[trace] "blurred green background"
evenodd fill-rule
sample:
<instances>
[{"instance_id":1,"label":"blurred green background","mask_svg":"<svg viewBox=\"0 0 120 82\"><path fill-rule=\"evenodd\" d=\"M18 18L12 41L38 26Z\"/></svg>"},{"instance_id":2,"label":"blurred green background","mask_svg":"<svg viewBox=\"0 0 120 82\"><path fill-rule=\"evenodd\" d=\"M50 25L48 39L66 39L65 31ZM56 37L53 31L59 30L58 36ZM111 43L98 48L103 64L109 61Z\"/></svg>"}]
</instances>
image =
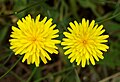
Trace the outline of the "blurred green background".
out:
<instances>
[{"instance_id":1,"label":"blurred green background","mask_svg":"<svg viewBox=\"0 0 120 82\"><path fill-rule=\"evenodd\" d=\"M120 82L120 0L0 0L0 78L0 82L79 82ZM106 33L104 34L109 34L110 36L108 44L111 48L107 51L109 52L104 53L104 59L98 62L97 61L95 66L90 65L85 67L86 68L81 68L81 66L76 66L74 67L63 53L63 49L62 49L61 45L58 45L59 49L59 54L50 54L52 61L45 65L41 62L40 67L35 69L35 65L27 65L26 63L22 63L20 59L20 61L17 60L21 57L19 56L15 56L13 52L9 49L9 40L11 32L11 26L17 26L16 24L18 19L24 18L27 14L31 14L34 19L39 13L41 15L41 19L45 17L46 16L49 18L53 18L53 22L57 25L56 29L57 27L60 31L59 33L60 37L57 39L61 40L64 37L62 33L67 30L68 25L69 27L69 22L74 22L72 21L76 20L81 23L82 18L85 18L90 20L90 21L94 19L97 23L102 24L103 24L105 29L106 29ZM79 76L80 80L80 81L78 79Z\"/></svg>"}]
</instances>

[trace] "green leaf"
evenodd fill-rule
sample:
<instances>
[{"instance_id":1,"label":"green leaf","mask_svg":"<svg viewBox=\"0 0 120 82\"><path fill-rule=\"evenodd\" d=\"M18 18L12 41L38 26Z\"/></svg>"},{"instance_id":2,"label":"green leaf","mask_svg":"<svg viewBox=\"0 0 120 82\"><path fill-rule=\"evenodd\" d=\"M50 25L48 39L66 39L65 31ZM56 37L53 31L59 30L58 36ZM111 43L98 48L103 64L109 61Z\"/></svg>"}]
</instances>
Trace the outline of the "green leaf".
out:
<instances>
[{"instance_id":1,"label":"green leaf","mask_svg":"<svg viewBox=\"0 0 120 82\"><path fill-rule=\"evenodd\" d=\"M0 33L0 44L2 44L3 40L4 42L5 36L6 36L9 29L8 27L3 27L0 31L1 35Z\"/></svg>"},{"instance_id":2,"label":"green leaf","mask_svg":"<svg viewBox=\"0 0 120 82\"><path fill-rule=\"evenodd\" d=\"M85 8L90 8L94 14L98 17L100 17L99 13L96 11L97 5L90 0L78 0L79 5L80 5Z\"/></svg>"},{"instance_id":3,"label":"green leaf","mask_svg":"<svg viewBox=\"0 0 120 82\"><path fill-rule=\"evenodd\" d=\"M15 5L14 6L13 11L16 12L21 10L27 7L27 0L14 0ZM25 14L25 10L24 12L23 10L21 14L16 14L18 18L22 18Z\"/></svg>"},{"instance_id":4,"label":"green leaf","mask_svg":"<svg viewBox=\"0 0 120 82\"><path fill-rule=\"evenodd\" d=\"M76 20L77 18L78 22L80 20L78 15L77 12L78 11L77 2L76 0L70 0L70 8L72 12L71 12L74 16Z\"/></svg>"},{"instance_id":5,"label":"green leaf","mask_svg":"<svg viewBox=\"0 0 120 82\"><path fill-rule=\"evenodd\" d=\"M108 66L112 68L115 68L116 66L120 66L120 54L119 49L120 51L120 45L119 47L120 43L115 42L111 41L110 42L110 51L109 49L108 53L104 54L105 59L104 57L104 59L99 61L98 63L102 65Z\"/></svg>"},{"instance_id":6,"label":"green leaf","mask_svg":"<svg viewBox=\"0 0 120 82\"><path fill-rule=\"evenodd\" d=\"M104 25L105 28L108 33L113 36L119 36L120 34L116 32L120 30L120 24L112 21L107 21L109 22L105 22Z\"/></svg>"}]
</instances>

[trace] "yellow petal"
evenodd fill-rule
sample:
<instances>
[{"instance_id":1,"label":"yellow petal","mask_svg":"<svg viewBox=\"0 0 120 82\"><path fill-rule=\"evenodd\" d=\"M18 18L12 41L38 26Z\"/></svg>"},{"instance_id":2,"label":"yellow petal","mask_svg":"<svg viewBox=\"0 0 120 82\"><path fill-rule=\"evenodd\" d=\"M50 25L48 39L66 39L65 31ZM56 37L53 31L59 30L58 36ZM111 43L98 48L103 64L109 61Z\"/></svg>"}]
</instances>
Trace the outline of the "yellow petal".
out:
<instances>
[{"instance_id":1,"label":"yellow petal","mask_svg":"<svg viewBox=\"0 0 120 82\"><path fill-rule=\"evenodd\" d=\"M70 60L71 63L73 63L76 58L76 56L73 56Z\"/></svg>"},{"instance_id":2,"label":"yellow petal","mask_svg":"<svg viewBox=\"0 0 120 82\"><path fill-rule=\"evenodd\" d=\"M75 30L76 29L75 25L71 22L69 24L72 29Z\"/></svg>"},{"instance_id":3,"label":"yellow petal","mask_svg":"<svg viewBox=\"0 0 120 82\"><path fill-rule=\"evenodd\" d=\"M36 67L39 67L39 62L40 64L39 57L39 53L36 53L35 57L36 55L35 63Z\"/></svg>"},{"instance_id":4,"label":"yellow petal","mask_svg":"<svg viewBox=\"0 0 120 82\"><path fill-rule=\"evenodd\" d=\"M40 19L40 13L36 18L35 22L38 23Z\"/></svg>"},{"instance_id":5,"label":"yellow petal","mask_svg":"<svg viewBox=\"0 0 120 82\"><path fill-rule=\"evenodd\" d=\"M43 61L44 64L48 63L47 62L46 58L41 54L41 56L40 56L42 61Z\"/></svg>"},{"instance_id":6,"label":"yellow petal","mask_svg":"<svg viewBox=\"0 0 120 82\"><path fill-rule=\"evenodd\" d=\"M68 49L67 52L66 50L64 54L67 55L71 53L72 51L72 49Z\"/></svg>"},{"instance_id":7,"label":"yellow petal","mask_svg":"<svg viewBox=\"0 0 120 82\"><path fill-rule=\"evenodd\" d=\"M41 22L44 23L46 22L47 18L46 16Z\"/></svg>"},{"instance_id":8,"label":"yellow petal","mask_svg":"<svg viewBox=\"0 0 120 82\"><path fill-rule=\"evenodd\" d=\"M27 64L31 64L32 60L32 56L29 56L27 60Z\"/></svg>"},{"instance_id":9,"label":"yellow petal","mask_svg":"<svg viewBox=\"0 0 120 82\"><path fill-rule=\"evenodd\" d=\"M97 38L102 40L105 39L106 39L110 36L108 35L102 35Z\"/></svg>"},{"instance_id":10,"label":"yellow petal","mask_svg":"<svg viewBox=\"0 0 120 82\"><path fill-rule=\"evenodd\" d=\"M70 27L66 28L72 33L73 31Z\"/></svg>"},{"instance_id":11,"label":"yellow petal","mask_svg":"<svg viewBox=\"0 0 120 82\"><path fill-rule=\"evenodd\" d=\"M22 61L23 62L27 59L28 59L30 55L28 54L30 53L26 53L23 58Z\"/></svg>"},{"instance_id":12,"label":"yellow petal","mask_svg":"<svg viewBox=\"0 0 120 82\"><path fill-rule=\"evenodd\" d=\"M93 21L91 22L89 27L90 31L94 26L95 24L95 20L91 20Z\"/></svg>"},{"instance_id":13,"label":"yellow petal","mask_svg":"<svg viewBox=\"0 0 120 82\"><path fill-rule=\"evenodd\" d=\"M51 59L47 52L43 50L46 58L49 60L51 60Z\"/></svg>"},{"instance_id":14,"label":"yellow petal","mask_svg":"<svg viewBox=\"0 0 120 82\"><path fill-rule=\"evenodd\" d=\"M93 66L94 64L95 66L95 62L92 56L90 56L90 60Z\"/></svg>"},{"instance_id":15,"label":"yellow petal","mask_svg":"<svg viewBox=\"0 0 120 82\"><path fill-rule=\"evenodd\" d=\"M85 56L82 56L82 67L85 67L86 61L86 60Z\"/></svg>"}]
</instances>

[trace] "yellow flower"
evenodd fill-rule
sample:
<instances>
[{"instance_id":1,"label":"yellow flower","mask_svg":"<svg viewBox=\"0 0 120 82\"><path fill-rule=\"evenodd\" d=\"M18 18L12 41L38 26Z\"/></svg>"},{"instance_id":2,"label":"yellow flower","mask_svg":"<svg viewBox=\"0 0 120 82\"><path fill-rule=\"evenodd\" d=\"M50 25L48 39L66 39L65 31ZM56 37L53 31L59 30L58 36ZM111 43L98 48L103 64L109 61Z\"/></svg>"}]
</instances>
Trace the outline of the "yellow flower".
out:
<instances>
[{"instance_id":1,"label":"yellow flower","mask_svg":"<svg viewBox=\"0 0 120 82\"><path fill-rule=\"evenodd\" d=\"M12 49L15 53L16 56L18 54L23 55L24 53L24 56L22 60L23 63L26 59L27 60L27 64L35 63L36 67L38 67L40 63L40 57L42 61L43 61L46 65L47 61L46 59L51 60L50 56L49 56L48 52L52 54L53 53L58 54L58 51L55 49L59 49L55 46L55 44L59 44L61 42L58 40L53 39L59 36L57 33L60 31L58 29L54 29L56 26L56 24L52 25L52 20L51 18L47 21L46 22L47 18L46 16L42 21L39 21L40 17L40 16L39 14L36 18L36 20L32 19L30 15L29 15L24 18L26 19L22 18L22 22L21 20L18 20L17 24L19 28L12 26L12 30L13 30L12 34L10 36L12 39L9 40L11 47L10 45L10 49Z\"/></svg>"},{"instance_id":2,"label":"yellow flower","mask_svg":"<svg viewBox=\"0 0 120 82\"><path fill-rule=\"evenodd\" d=\"M103 29L103 25L98 26L98 24L95 24L95 20L92 20L92 21L89 26L89 20L85 20L83 17L82 21L83 22L78 24L75 20L74 23L74 24L71 22L69 23L71 28L68 27L68 30L71 32L66 32L62 33L67 37L65 38L63 38L63 42L60 44L64 46L63 50L64 49L67 49L65 53L63 54L68 55L69 55L68 58L72 58L70 60L71 64L73 61L76 61L78 66L81 62L82 67L85 67L86 63L89 64L89 59L90 61L94 66L95 64L95 60L98 61L99 61L99 58L102 59L104 58L103 55L104 50L106 52L109 47L103 43L109 42L107 41L109 40L105 40L110 36L108 35L102 35L105 31L105 29Z\"/></svg>"}]
</instances>

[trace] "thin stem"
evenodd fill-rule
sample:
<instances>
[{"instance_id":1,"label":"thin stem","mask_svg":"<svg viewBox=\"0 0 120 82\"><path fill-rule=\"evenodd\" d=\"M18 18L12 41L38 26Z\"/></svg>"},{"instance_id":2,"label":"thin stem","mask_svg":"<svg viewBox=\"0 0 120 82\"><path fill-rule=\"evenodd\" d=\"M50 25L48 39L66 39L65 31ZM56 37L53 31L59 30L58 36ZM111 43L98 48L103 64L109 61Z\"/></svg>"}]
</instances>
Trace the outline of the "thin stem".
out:
<instances>
[{"instance_id":1,"label":"thin stem","mask_svg":"<svg viewBox=\"0 0 120 82\"><path fill-rule=\"evenodd\" d=\"M21 56L10 69L0 77L0 79L1 79L7 75L17 64L22 58L22 56Z\"/></svg>"},{"instance_id":2,"label":"thin stem","mask_svg":"<svg viewBox=\"0 0 120 82\"><path fill-rule=\"evenodd\" d=\"M13 53L12 51L9 55L9 56L5 62L3 64L5 65L9 60L13 54Z\"/></svg>"},{"instance_id":3,"label":"thin stem","mask_svg":"<svg viewBox=\"0 0 120 82\"><path fill-rule=\"evenodd\" d=\"M120 15L120 12L110 17L103 20L103 21L98 22L96 23L101 23L114 18Z\"/></svg>"},{"instance_id":4,"label":"thin stem","mask_svg":"<svg viewBox=\"0 0 120 82\"><path fill-rule=\"evenodd\" d=\"M89 67L96 76L98 79L99 80L100 80L100 76L99 75L95 70L93 66L89 65Z\"/></svg>"},{"instance_id":5,"label":"thin stem","mask_svg":"<svg viewBox=\"0 0 120 82\"><path fill-rule=\"evenodd\" d=\"M76 77L76 82L81 82L81 81L77 72L76 68L74 68L75 73ZM73 63L73 68L75 66Z\"/></svg>"},{"instance_id":6,"label":"thin stem","mask_svg":"<svg viewBox=\"0 0 120 82\"><path fill-rule=\"evenodd\" d=\"M29 78L28 78L26 82L30 82L31 79L35 73L37 69L37 67L35 67L33 71L32 72L32 73Z\"/></svg>"},{"instance_id":7,"label":"thin stem","mask_svg":"<svg viewBox=\"0 0 120 82\"><path fill-rule=\"evenodd\" d=\"M112 75L101 80L98 82L106 82L113 78L119 77L120 76L120 72L117 73Z\"/></svg>"},{"instance_id":8,"label":"thin stem","mask_svg":"<svg viewBox=\"0 0 120 82\"><path fill-rule=\"evenodd\" d=\"M5 55L4 55L0 57L0 61L8 57L9 54Z\"/></svg>"},{"instance_id":9,"label":"thin stem","mask_svg":"<svg viewBox=\"0 0 120 82\"><path fill-rule=\"evenodd\" d=\"M44 1L37 1L39 2L35 2L35 3L30 5L25 8L18 11L11 13L13 14L5 15L0 15L0 17L7 16L15 15L19 13L23 12L23 11L35 6L42 4Z\"/></svg>"},{"instance_id":10,"label":"thin stem","mask_svg":"<svg viewBox=\"0 0 120 82\"><path fill-rule=\"evenodd\" d=\"M70 67L68 68L63 70L52 74L54 76L58 75L70 70L74 69L76 67ZM39 82L49 77L49 75L47 75L44 77L36 80L33 82Z\"/></svg>"},{"instance_id":11,"label":"thin stem","mask_svg":"<svg viewBox=\"0 0 120 82\"><path fill-rule=\"evenodd\" d=\"M113 1L106 1L108 0L104 1L100 0L102 1L97 1L97 0L93 2L98 3L108 3L113 4L117 4L117 2Z\"/></svg>"},{"instance_id":12,"label":"thin stem","mask_svg":"<svg viewBox=\"0 0 120 82\"><path fill-rule=\"evenodd\" d=\"M15 73L12 71L9 72L19 80L22 82L26 82L24 80ZM7 70L9 69L4 66L2 66L3 69Z\"/></svg>"},{"instance_id":13,"label":"thin stem","mask_svg":"<svg viewBox=\"0 0 120 82\"><path fill-rule=\"evenodd\" d=\"M66 74L65 75L63 78L64 79L60 82L64 82L65 78L70 76L67 76L72 72L74 71L72 70L70 71Z\"/></svg>"}]
</instances>

